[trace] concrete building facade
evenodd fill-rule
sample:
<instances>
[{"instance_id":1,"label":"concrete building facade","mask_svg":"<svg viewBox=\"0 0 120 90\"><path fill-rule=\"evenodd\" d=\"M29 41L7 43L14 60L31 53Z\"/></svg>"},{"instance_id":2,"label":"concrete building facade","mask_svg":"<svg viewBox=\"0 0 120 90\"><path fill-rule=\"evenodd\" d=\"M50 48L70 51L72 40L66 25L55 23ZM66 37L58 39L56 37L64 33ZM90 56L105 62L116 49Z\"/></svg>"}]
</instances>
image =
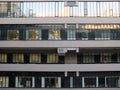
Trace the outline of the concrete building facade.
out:
<instances>
[{"instance_id":1,"label":"concrete building facade","mask_svg":"<svg viewBox=\"0 0 120 90\"><path fill-rule=\"evenodd\" d=\"M120 32L120 0L0 0L0 90L47 90L49 89L54 90L58 89L63 90L73 89L74 90L119 90L120 86Z\"/></svg>"}]
</instances>

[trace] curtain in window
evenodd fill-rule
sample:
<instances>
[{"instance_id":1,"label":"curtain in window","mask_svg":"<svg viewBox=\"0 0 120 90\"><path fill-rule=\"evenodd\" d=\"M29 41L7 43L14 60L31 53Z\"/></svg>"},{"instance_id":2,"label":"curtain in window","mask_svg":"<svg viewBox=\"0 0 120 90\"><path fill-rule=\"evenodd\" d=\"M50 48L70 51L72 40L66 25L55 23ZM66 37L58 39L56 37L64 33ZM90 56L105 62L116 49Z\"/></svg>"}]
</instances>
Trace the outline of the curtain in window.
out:
<instances>
[{"instance_id":1,"label":"curtain in window","mask_svg":"<svg viewBox=\"0 0 120 90\"><path fill-rule=\"evenodd\" d=\"M58 63L58 55L56 54L48 54L47 57L47 63Z\"/></svg>"},{"instance_id":2,"label":"curtain in window","mask_svg":"<svg viewBox=\"0 0 120 90\"><path fill-rule=\"evenodd\" d=\"M19 30L9 30L8 33L8 40L19 40Z\"/></svg>"},{"instance_id":3,"label":"curtain in window","mask_svg":"<svg viewBox=\"0 0 120 90\"><path fill-rule=\"evenodd\" d=\"M24 76L20 76L15 78L16 83L14 84L16 84L15 87L24 87L28 88L36 86L35 85L35 78L34 77Z\"/></svg>"},{"instance_id":4,"label":"curtain in window","mask_svg":"<svg viewBox=\"0 0 120 90\"><path fill-rule=\"evenodd\" d=\"M30 63L41 63L41 54L30 54Z\"/></svg>"},{"instance_id":5,"label":"curtain in window","mask_svg":"<svg viewBox=\"0 0 120 90\"><path fill-rule=\"evenodd\" d=\"M109 53L102 53L101 56L101 63L111 63L111 54Z\"/></svg>"},{"instance_id":6,"label":"curtain in window","mask_svg":"<svg viewBox=\"0 0 120 90\"><path fill-rule=\"evenodd\" d=\"M6 77L0 76L0 87L9 87L9 77Z\"/></svg>"},{"instance_id":7,"label":"curtain in window","mask_svg":"<svg viewBox=\"0 0 120 90\"><path fill-rule=\"evenodd\" d=\"M24 63L24 54L13 54L13 63Z\"/></svg>"},{"instance_id":8,"label":"curtain in window","mask_svg":"<svg viewBox=\"0 0 120 90\"><path fill-rule=\"evenodd\" d=\"M94 56L95 55L91 54L86 53L85 55L84 53L83 59L83 63L94 63Z\"/></svg>"},{"instance_id":9,"label":"curtain in window","mask_svg":"<svg viewBox=\"0 0 120 90\"><path fill-rule=\"evenodd\" d=\"M3 53L0 53L0 63L6 63L7 61L7 54Z\"/></svg>"},{"instance_id":10,"label":"curtain in window","mask_svg":"<svg viewBox=\"0 0 120 90\"><path fill-rule=\"evenodd\" d=\"M60 34L60 30L49 30L49 40L60 40L61 39Z\"/></svg>"},{"instance_id":11,"label":"curtain in window","mask_svg":"<svg viewBox=\"0 0 120 90\"><path fill-rule=\"evenodd\" d=\"M27 35L28 39L29 40L38 40L39 38L39 32L36 30L29 30L28 29L26 37Z\"/></svg>"}]
</instances>

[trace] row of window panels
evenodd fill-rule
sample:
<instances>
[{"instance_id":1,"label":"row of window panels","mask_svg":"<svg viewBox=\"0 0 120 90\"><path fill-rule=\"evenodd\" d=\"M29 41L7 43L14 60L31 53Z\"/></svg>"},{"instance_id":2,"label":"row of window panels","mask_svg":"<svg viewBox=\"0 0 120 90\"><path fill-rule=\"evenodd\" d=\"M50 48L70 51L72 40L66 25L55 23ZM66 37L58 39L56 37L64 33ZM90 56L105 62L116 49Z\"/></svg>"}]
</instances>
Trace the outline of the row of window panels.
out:
<instances>
[{"instance_id":1,"label":"row of window panels","mask_svg":"<svg viewBox=\"0 0 120 90\"><path fill-rule=\"evenodd\" d=\"M90 53L80 54L76 55L78 54L70 55L72 54L67 54L63 56L59 56L59 55L54 53L48 54L36 53L38 54L34 53L30 54L31 53L20 53L16 54L12 53L0 53L0 63L14 63L12 64L16 63L20 63L24 64L25 62L25 64L29 63L33 64L31 63L36 64L34 63L45 64L49 63L52 64L82 64L101 63L101 64L104 63L120 63L120 54L118 53L101 53L97 54L93 53L94 54Z\"/></svg>"},{"instance_id":2,"label":"row of window panels","mask_svg":"<svg viewBox=\"0 0 120 90\"><path fill-rule=\"evenodd\" d=\"M57 2L51 1L53 2L0 2L0 17L81 17L79 16L83 17L87 17L85 16L92 17L119 17L120 15L120 2L94 2L96 1L92 2L77 2L73 1L63 2Z\"/></svg>"},{"instance_id":3,"label":"row of window panels","mask_svg":"<svg viewBox=\"0 0 120 90\"><path fill-rule=\"evenodd\" d=\"M118 29L114 30L50 30L44 29L46 30L1 30L0 35L0 39L3 40L120 40L120 31L119 29L117 30Z\"/></svg>"},{"instance_id":4,"label":"row of window panels","mask_svg":"<svg viewBox=\"0 0 120 90\"><path fill-rule=\"evenodd\" d=\"M20 24L13 24L15 25L11 24L0 25L1 30L40 30L44 29L53 30L59 30L67 28L65 29L69 30L75 30L77 28L79 30L111 30L120 29L120 24L108 24L110 23L104 24L66 24L62 23L64 24L24 24L26 25Z\"/></svg>"},{"instance_id":5,"label":"row of window panels","mask_svg":"<svg viewBox=\"0 0 120 90\"><path fill-rule=\"evenodd\" d=\"M9 75L4 75L6 76L2 75L0 77L0 87L3 88L1 87L10 88L8 87L17 88L111 88L111 87L115 88L119 88L120 86L120 75L115 75L115 73L113 73L109 75L109 73L107 73L107 74L103 72L103 73L100 72L98 73L99 75L94 74L90 73L80 73L80 76L76 76L72 75L75 73L68 73L68 76L63 76L57 75L59 76L54 76L55 72L52 76L52 72L51 71L51 75L45 76L41 75L43 76L33 75L26 75L28 74L24 75L25 74L19 75L14 75L14 73L13 73Z\"/></svg>"}]
</instances>

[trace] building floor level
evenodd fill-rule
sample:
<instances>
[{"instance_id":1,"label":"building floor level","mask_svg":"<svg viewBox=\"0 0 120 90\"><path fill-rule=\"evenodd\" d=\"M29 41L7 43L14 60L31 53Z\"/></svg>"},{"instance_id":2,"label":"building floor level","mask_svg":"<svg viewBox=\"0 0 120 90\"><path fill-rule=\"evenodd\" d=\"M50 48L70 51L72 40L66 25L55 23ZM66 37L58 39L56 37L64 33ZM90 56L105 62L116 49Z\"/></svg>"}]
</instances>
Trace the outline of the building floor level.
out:
<instances>
[{"instance_id":1,"label":"building floor level","mask_svg":"<svg viewBox=\"0 0 120 90\"><path fill-rule=\"evenodd\" d=\"M14 71L9 72L5 71L7 72L0 72L0 87L9 88L119 88L120 86L120 72L113 71L105 72L79 72L78 76L77 74L76 76L76 72L67 72L67 75L66 72L26 72L18 72Z\"/></svg>"}]
</instances>

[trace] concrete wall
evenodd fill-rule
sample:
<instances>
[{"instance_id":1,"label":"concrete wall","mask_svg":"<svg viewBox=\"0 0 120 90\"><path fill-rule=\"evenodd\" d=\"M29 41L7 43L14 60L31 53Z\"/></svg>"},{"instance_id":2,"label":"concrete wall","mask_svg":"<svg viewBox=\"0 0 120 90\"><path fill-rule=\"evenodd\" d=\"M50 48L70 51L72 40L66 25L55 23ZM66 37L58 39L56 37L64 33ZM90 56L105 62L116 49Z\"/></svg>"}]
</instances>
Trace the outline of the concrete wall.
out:
<instances>
[{"instance_id":1,"label":"concrete wall","mask_svg":"<svg viewBox=\"0 0 120 90\"><path fill-rule=\"evenodd\" d=\"M98 24L107 24L105 23L114 24L112 23L116 24L114 23L120 24L120 18L118 17L119 18L109 17L110 18L106 17L108 18L98 17L100 18L92 17L47 17L49 18L45 17L46 18L41 17L43 18L0 18L0 24L55 24L55 23L59 24L72 23L70 24L75 23L81 24L79 23L86 24L87 23L92 24L90 23L95 24L93 23Z\"/></svg>"},{"instance_id":2,"label":"concrete wall","mask_svg":"<svg viewBox=\"0 0 120 90\"><path fill-rule=\"evenodd\" d=\"M76 72L77 71L87 71L85 72L90 71L120 71L120 64L0 64L0 71L39 71L37 72L42 71L46 71L46 72L48 71L53 72L51 71L55 72L59 72L70 71Z\"/></svg>"},{"instance_id":3,"label":"concrete wall","mask_svg":"<svg viewBox=\"0 0 120 90\"><path fill-rule=\"evenodd\" d=\"M27 48L29 47L44 48L42 47L47 48L63 48L65 47L70 48L74 47L72 48L89 48L87 47L92 48L100 48L98 47L103 48L119 48L120 46L120 41L118 40L112 40L98 41L93 40L83 41L28 41L24 40L26 41L0 41L0 48L3 47L10 47L8 48L14 47L12 48L17 47L24 47L22 48L26 47Z\"/></svg>"}]
</instances>

